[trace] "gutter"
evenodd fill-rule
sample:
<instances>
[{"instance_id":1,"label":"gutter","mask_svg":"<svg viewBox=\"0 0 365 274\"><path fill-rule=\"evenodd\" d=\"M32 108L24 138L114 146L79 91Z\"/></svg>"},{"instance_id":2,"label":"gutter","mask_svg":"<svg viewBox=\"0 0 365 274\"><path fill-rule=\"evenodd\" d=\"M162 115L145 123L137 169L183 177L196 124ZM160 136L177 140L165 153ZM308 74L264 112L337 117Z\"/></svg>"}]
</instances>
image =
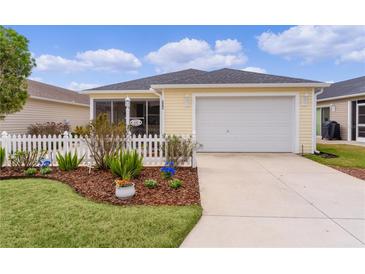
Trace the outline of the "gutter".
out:
<instances>
[{"instance_id":1,"label":"gutter","mask_svg":"<svg viewBox=\"0 0 365 274\"><path fill-rule=\"evenodd\" d=\"M313 138L313 151L315 154L319 154L320 152L315 148L317 148L316 144L317 145L316 127L317 119L316 115L317 111L316 112L317 104L317 96L323 93L324 92L324 88L320 88L318 92L314 91L314 95L313 110L314 115L313 120L314 120L313 125L313 134L312 132Z\"/></svg>"}]
</instances>

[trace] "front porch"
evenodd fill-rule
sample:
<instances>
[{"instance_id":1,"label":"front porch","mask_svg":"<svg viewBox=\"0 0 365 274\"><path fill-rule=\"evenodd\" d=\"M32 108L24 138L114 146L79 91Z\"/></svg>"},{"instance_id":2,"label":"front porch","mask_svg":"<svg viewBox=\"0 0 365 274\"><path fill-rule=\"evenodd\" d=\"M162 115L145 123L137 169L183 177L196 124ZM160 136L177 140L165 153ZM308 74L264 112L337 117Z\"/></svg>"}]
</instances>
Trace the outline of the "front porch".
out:
<instances>
[{"instance_id":1,"label":"front porch","mask_svg":"<svg viewBox=\"0 0 365 274\"><path fill-rule=\"evenodd\" d=\"M111 123L126 122L129 117L129 128L131 135L142 136L147 135L161 135L160 122L160 101L158 98L154 99L150 98L128 98L130 101L129 114L128 118L126 105L125 103L126 99L94 99L92 104L91 119L96 117L102 113L107 113L107 114Z\"/></svg>"}]
</instances>

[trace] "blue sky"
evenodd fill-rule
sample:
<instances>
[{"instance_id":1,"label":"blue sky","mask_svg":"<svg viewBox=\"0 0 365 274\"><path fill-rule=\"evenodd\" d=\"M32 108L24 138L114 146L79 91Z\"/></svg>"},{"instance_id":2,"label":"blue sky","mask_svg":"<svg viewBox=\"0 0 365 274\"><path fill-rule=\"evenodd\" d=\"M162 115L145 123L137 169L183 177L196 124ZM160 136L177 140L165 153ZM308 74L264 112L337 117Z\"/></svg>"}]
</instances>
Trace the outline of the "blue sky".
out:
<instances>
[{"instance_id":1,"label":"blue sky","mask_svg":"<svg viewBox=\"0 0 365 274\"><path fill-rule=\"evenodd\" d=\"M33 72L31 78L67 88L82 89L134 79L155 74L183 69L190 67L209 70L227 67L265 72L271 74L283 75L323 81L339 81L365 75L365 26L359 26L251 26L10 26L15 30L24 35L30 40L30 49L37 61L38 66Z\"/></svg>"}]
</instances>

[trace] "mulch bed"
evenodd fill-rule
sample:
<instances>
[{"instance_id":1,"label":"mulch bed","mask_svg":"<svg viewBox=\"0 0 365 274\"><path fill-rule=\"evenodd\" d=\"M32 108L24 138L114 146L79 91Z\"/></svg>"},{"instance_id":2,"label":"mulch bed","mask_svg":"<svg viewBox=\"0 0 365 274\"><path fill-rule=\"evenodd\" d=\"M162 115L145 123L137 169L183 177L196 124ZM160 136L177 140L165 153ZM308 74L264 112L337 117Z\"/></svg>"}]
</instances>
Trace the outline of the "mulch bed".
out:
<instances>
[{"instance_id":1,"label":"mulch bed","mask_svg":"<svg viewBox=\"0 0 365 274\"><path fill-rule=\"evenodd\" d=\"M178 168L175 177L183 181L183 185L178 189L171 189L168 184L168 181L161 178L160 171L160 167L145 167L138 179L134 179L136 193L134 197L128 200L119 200L115 195L115 186L113 182L116 177L112 175L110 171L102 171L92 169L89 175L89 169L85 167L81 167L74 171L62 171L55 167L52 167L52 173L44 176L39 175L33 176L30 178L39 177L57 180L65 183L71 186L77 193L94 201L103 202L120 205L200 205L200 199L197 169L189 168ZM6 167L0 170L0 179L25 178L23 171L17 171L9 167ZM145 179L154 179L158 181L158 186L153 189L146 188L143 183Z\"/></svg>"},{"instance_id":2,"label":"mulch bed","mask_svg":"<svg viewBox=\"0 0 365 274\"><path fill-rule=\"evenodd\" d=\"M361 168L351 168L341 167L333 166L333 168L357 178L364 180L365 180L365 169Z\"/></svg>"}]
</instances>

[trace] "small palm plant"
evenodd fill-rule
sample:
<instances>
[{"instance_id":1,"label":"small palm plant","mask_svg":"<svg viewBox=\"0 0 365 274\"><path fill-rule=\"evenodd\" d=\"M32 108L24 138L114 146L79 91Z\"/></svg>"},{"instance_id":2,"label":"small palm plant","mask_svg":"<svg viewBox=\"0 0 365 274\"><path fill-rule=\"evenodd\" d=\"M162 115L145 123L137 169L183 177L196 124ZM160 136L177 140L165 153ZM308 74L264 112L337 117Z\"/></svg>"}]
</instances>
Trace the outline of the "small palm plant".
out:
<instances>
[{"instance_id":1,"label":"small palm plant","mask_svg":"<svg viewBox=\"0 0 365 274\"><path fill-rule=\"evenodd\" d=\"M1 169L4 163L5 159L5 148L1 148L0 146L0 169Z\"/></svg>"},{"instance_id":2,"label":"small palm plant","mask_svg":"<svg viewBox=\"0 0 365 274\"><path fill-rule=\"evenodd\" d=\"M68 171L77 169L80 164L84 158L85 156L84 154L80 159L78 156L76 151L75 150L74 155L72 155L71 152L65 153L65 155L60 154L62 153L58 153L56 157L58 164L59 168L64 171Z\"/></svg>"},{"instance_id":3,"label":"small palm plant","mask_svg":"<svg viewBox=\"0 0 365 274\"><path fill-rule=\"evenodd\" d=\"M136 178L140 173L143 167L143 157L139 155L137 151L122 151L121 149L117 155L109 160L110 169L114 175L116 175L121 178L124 179L129 180L133 178Z\"/></svg>"}]
</instances>

